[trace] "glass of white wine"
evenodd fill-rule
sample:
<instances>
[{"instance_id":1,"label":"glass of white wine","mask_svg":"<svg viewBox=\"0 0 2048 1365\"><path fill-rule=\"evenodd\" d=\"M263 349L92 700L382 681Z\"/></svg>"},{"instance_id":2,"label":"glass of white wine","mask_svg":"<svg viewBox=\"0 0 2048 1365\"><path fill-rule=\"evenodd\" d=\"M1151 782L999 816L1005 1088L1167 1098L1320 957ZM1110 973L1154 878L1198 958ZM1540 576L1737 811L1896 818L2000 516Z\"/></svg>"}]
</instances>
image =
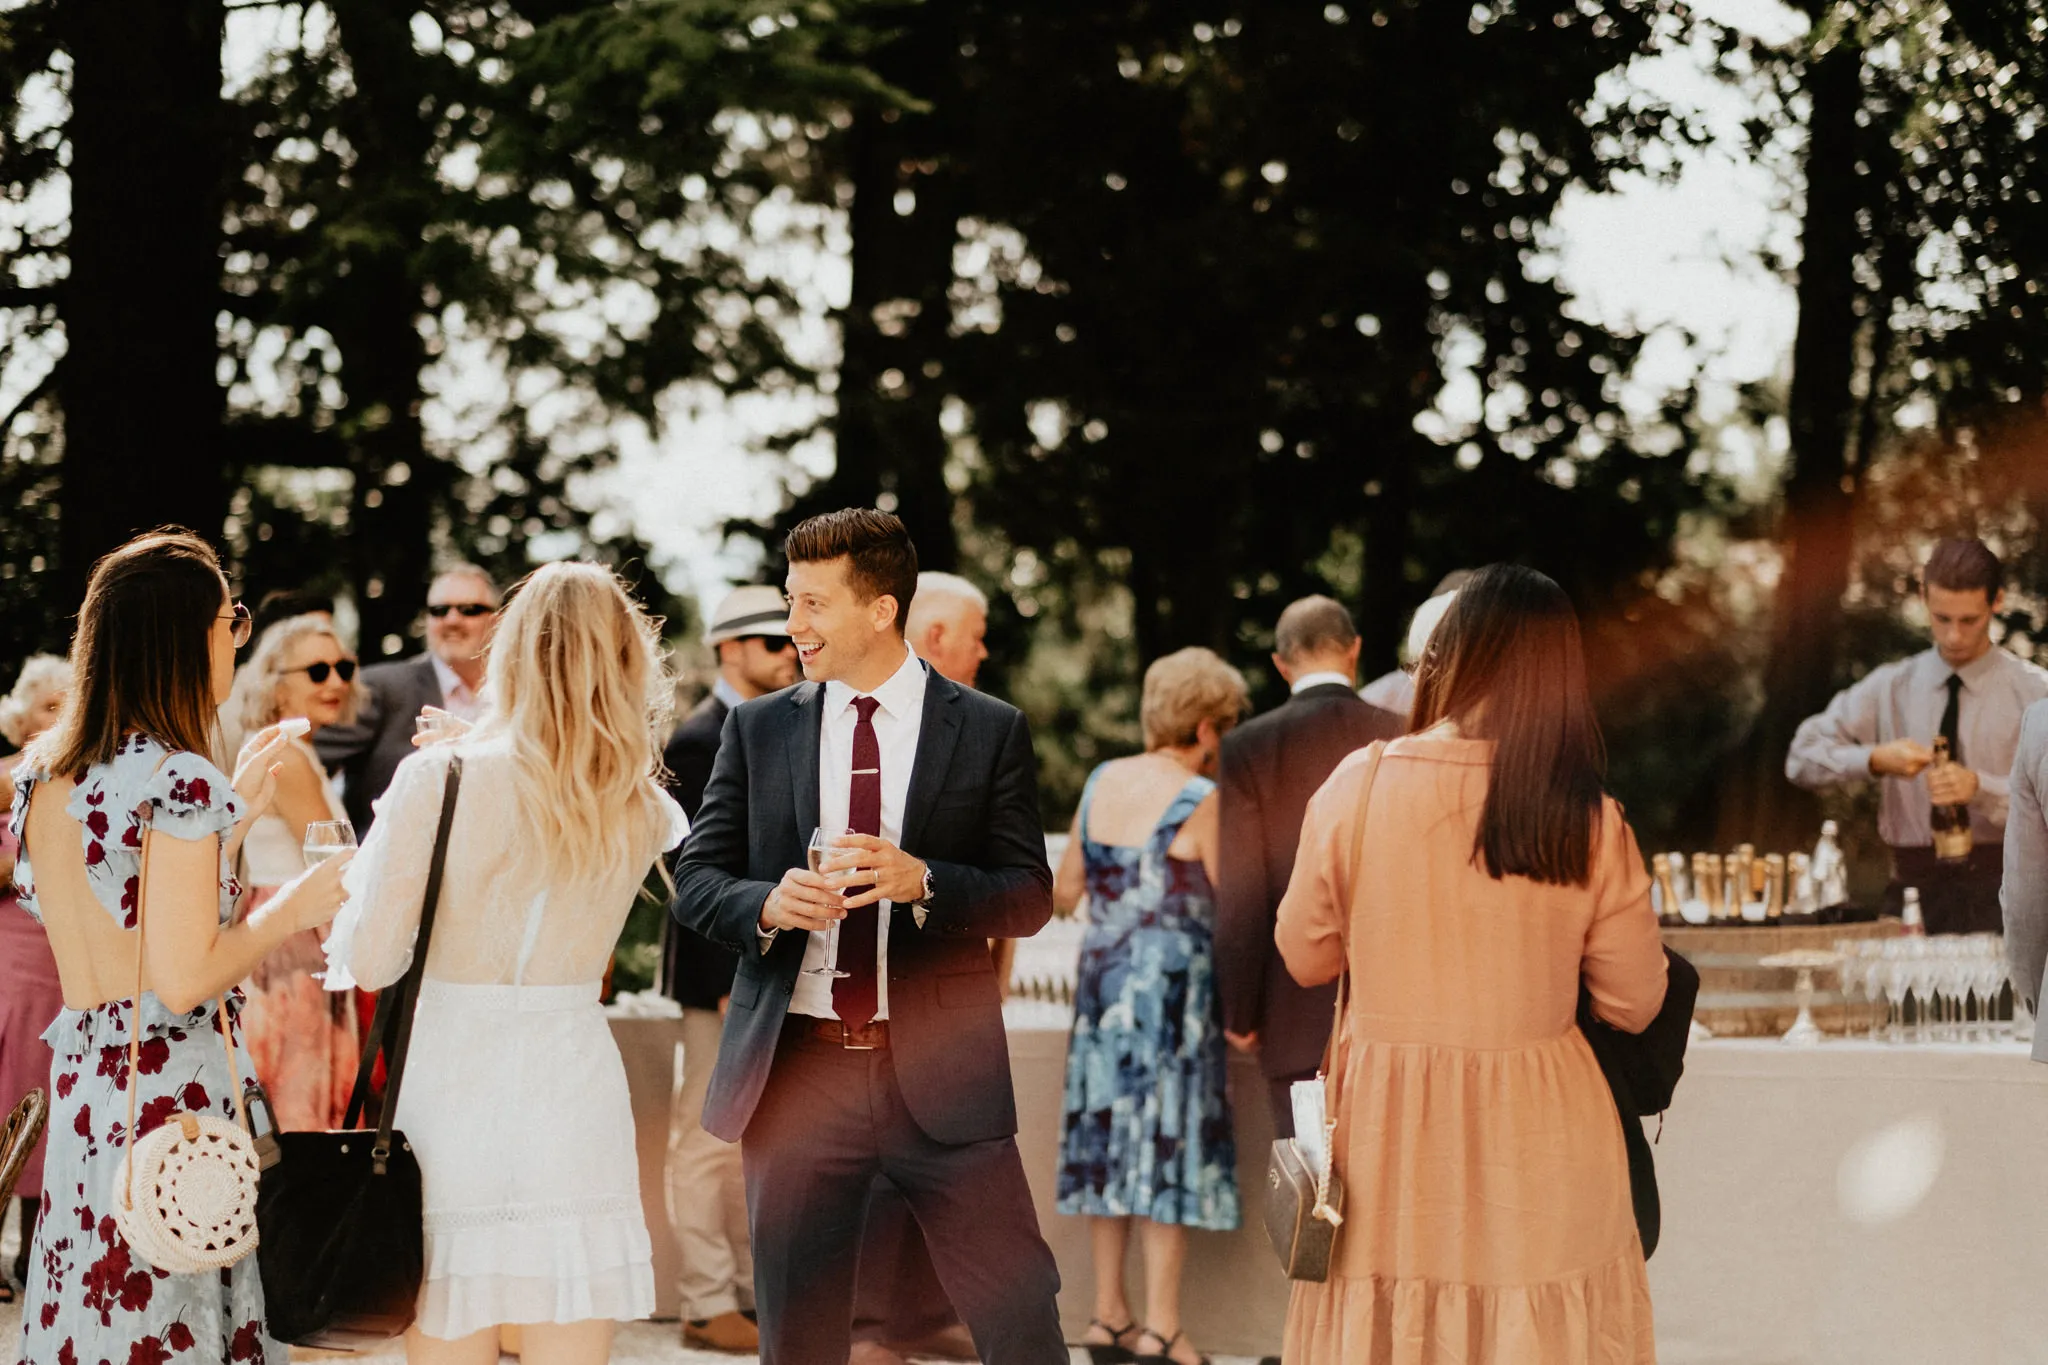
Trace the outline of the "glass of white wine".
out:
<instances>
[{"instance_id":1,"label":"glass of white wine","mask_svg":"<svg viewBox=\"0 0 2048 1365\"><path fill-rule=\"evenodd\" d=\"M840 931L839 922L835 921L826 935L826 946L823 966L803 969L808 974L835 979L846 978L849 974L836 968ZM827 834L822 826L815 830L808 843L807 854L808 867L811 872L822 875L822 861L833 849L833 836Z\"/></svg>"},{"instance_id":2,"label":"glass of white wine","mask_svg":"<svg viewBox=\"0 0 2048 1365\"><path fill-rule=\"evenodd\" d=\"M302 848L306 863L309 868L357 846L357 840L352 827L347 821L313 821L307 825Z\"/></svg>"}]
</instances>

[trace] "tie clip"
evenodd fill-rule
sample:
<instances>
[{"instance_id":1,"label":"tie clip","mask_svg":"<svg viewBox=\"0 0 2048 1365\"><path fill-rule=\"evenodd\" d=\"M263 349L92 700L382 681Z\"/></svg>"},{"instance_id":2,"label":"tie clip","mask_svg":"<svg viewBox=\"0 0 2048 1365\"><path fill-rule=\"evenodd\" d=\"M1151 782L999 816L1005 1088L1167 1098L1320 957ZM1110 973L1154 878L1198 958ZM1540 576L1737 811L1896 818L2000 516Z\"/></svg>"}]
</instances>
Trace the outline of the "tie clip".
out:
<instances>
[{"instance_id":1,"label":"tie clip","mask_svg":"<svg viewBox=\"0 0 2048 1365\"><path fill-rule=\"evenodd\" d=\"M870 768L866 769L853 769L851 774L858 775L879 774L879 768Z\"/></svg>"}]
</instances>

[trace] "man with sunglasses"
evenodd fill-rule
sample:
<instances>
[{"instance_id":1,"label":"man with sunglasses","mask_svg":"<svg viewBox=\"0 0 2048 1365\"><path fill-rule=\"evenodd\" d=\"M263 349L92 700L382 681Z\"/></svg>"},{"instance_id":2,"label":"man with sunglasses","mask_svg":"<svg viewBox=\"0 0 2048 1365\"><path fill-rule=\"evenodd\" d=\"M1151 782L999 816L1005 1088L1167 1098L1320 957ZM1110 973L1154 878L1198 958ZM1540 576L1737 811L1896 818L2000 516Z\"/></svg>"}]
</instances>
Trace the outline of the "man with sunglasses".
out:
<instances>
[{"instance_id":1,"label":"man with sunglasses","mask_svg":"<svg viewBox=\"0 0 2048 1365\"><path fill-rule=\"evenodd\" d=\"M660 987L684 1009L684 1073L674 1096L667 1167L671 1215L681 1255L682 1339L685 1347L752 1353L759 1349L756 1325L743 1311L753 1308L752 1271L739 1147L705 1133L699 1120L721 1034L725 999L731 992L738 956L666 917ZM677 728L664 754L672 794L693 820L701 806L729 709L795 684L798 664L788 633L786 604L779 589L759 585L737 588L718 604L704 637L719 659L712 691Z\"/></svg>"},{"instance_id":2,"label":"man with sunglasses","mask_svg":"<svg viewBox=\"0 0 2048 1365\"><path fill-rule=\"evenodd\" d=\"M382 795L399 763L412 752L416 721L425 707L436 707L464 720L474 720L481 710L480 694L485 674L485 651L499 599L498 587L482 568L461 564L441 572L429 587L426 612L427 651L414 658L364 667L361 676L369 697L354 723L323 728L315 737L315 746L325 767L342 778L344 805L359 836L366 836L374 819L373 802Z\"/></svg>"}]
</instances>

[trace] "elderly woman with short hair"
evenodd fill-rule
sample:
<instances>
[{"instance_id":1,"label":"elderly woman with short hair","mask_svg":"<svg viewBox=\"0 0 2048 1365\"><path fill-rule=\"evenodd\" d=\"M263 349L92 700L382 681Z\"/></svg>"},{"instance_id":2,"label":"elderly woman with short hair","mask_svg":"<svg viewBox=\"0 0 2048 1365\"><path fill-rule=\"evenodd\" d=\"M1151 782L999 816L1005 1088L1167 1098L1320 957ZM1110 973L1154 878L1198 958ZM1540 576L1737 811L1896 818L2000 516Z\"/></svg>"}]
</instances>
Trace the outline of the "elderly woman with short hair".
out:
<instances>
[{"instance_id":1,"label":"elderly woman with short hair","mask_svg":"<svg viewBox=\"0 0 2048 1365\"><path fill-rule=\"evenodd\" d=\"M0 821L0 1114L12 1108L31 1089L48 1086L53 1053L40 1037L63 1008L62 987L44 929L20 907L13 883L17 844L11 832ZM54 724L71 689L70 661L53 655L34 655L26 661L12 690L0 700L0 733L17 751ZM25 1282L33 1233L42 1196L43 1143L30 1152L15 1188L21 1208L19 1251L12 1268L13 1282ZM13 794L13 756L0 760L0 806L12 806ZM14 1302L15 1289L6 1278L0 1276L0 1303ZM0 1207L0 1229L5 1225L5 1209Z\"/></svg>"},{"instance_id":2,"label":"elderly woman with short hair","mask_svg":"<svg viewBox=\"0 0 2048 1365\"><path fill-rule=\"evenodd\" d=\"M243 846L242 874L253 909L304 869L303 844L308 824L348 819L310 740L323 727L352 721L363 693L355 659L337 635L330 616L306 612L265 628L248 661L237 670L232 692L220 710L228 750L277 721L299 717L309 722L308 734L292 739L282 757L273 806L252 825ZM282 1129L304 1131L341 1126L361 1052L354 996L326 992L316 974L325 971L324 928L299 932L263 959L244 986L246 1001L241 1019L248 1051Z\"/></svg>"},{"instance_id":3,"label":"elderly woman with short hair","mask_svg":"<svg viewBox=\"0 0 2048 1365\"><path fill-rule=\"evenodd\" d=\"M1186 1338L1180 1322L1180 1281L1188 1228L1231 1230L1240 1222L1232 1119L1225 1087L1226 1055L1213 961L1218 825L1214 775L1223 738L1248 706L1243 676L1208 649L1188 648L1158 659L1145 674L1141 711L1146 753L1101 764L1089 777L1055 884L1055 904L1065 914L1086 897L1090 919L1081 954L1065 1086L1058 1211L1090 1216L1096 1287L1094 1318L1082 1342L1096 1365L1136 1360L1196 1365L1203 1359ZM1147 1323L1134 1323L1125 1292L1124 1263L1132 1220L1138 1220L1144 1255Z\"/></svg>"}]
</instances>

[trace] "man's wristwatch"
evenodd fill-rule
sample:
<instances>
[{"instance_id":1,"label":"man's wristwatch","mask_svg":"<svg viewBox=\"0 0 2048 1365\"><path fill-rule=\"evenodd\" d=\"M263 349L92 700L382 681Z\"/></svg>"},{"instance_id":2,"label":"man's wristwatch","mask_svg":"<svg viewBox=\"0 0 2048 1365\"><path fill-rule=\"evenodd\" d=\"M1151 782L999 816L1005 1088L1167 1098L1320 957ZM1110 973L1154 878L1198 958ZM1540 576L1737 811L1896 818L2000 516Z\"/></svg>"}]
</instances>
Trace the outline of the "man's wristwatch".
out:
<instances>
[{"instance_id":1,"label":"man's wristwatch","mask_svg":"<svg viewBox=\"0 0 2048 1365\"><path fill-rule=\"evenodd\" d=\"M928 910L935 897L935 887L933 870L929 862L924 862L921 893L913 904L913 908L918 911Z\"/></svg>"}]
</instances>

